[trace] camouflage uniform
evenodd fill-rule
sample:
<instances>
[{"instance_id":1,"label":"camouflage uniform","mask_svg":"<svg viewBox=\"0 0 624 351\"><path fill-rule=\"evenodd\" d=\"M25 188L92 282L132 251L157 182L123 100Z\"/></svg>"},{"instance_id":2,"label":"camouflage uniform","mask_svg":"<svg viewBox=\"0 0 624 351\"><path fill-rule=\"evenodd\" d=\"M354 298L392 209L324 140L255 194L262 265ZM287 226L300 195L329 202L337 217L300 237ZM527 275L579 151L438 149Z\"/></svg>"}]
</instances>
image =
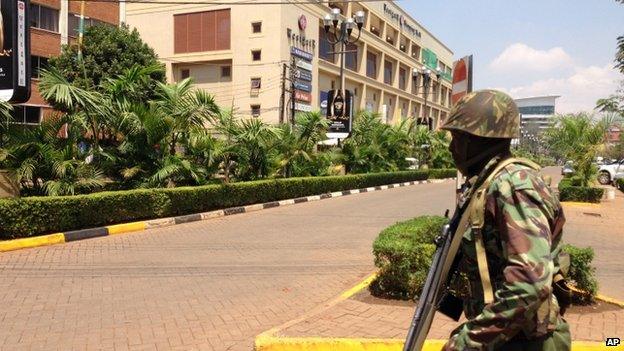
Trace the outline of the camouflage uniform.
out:
<instances>
[{"instance_id":1,"label":"camouflage uniform","mask_svg":"<svg viewBox=\"0 0 624 351\"><path fill-rule=\"evenodd\" d=\"M560 316L558 303L552 292L552 278L559 268L557 256L561 249L562 228L565 221L559 201L536 171L524 165L510 164L495 176L487 190L483 234L488 266L494 292L494 301L486 306L478 268L473 230L469 227L463 235L461 271L456 283L464 301L464 312L468 321L454 330L444 350L569 350L571 342L568 325ZM479 136L511 138L518 134L518 124L513 123L517 109L513 100L504 94L494 91L485 91L469 94L460 101L442 128L461 130ZM500 159L491 160L482 173L487 175ZM476 175L470 180L464 197L470 196L470 186L478 179Z\"/></svg>"}]
</instances>

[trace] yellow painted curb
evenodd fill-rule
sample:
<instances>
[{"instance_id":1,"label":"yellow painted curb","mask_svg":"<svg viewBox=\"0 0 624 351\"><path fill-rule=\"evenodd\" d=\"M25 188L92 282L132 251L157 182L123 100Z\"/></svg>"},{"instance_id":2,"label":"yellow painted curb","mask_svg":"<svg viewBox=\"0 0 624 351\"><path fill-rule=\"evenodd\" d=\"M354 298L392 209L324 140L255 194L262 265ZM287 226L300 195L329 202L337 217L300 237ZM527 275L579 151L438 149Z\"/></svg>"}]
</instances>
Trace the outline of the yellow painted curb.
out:
<instances>
[{"instance_id":1,"label":"yellow painted curb","mask_svg":"<svg viewBox=\"0 0 624 351\"><path fill-rule=\"evenodd\" d=\"M564 206L579 207L600 207L600 204L595 203L583 202L571 202L573 201L567 202L565 201L560 203Z\"/></svg>"},{"instance_id":2,"label":"yellow painted curb","mask_svg":"<svg viewBox=\"0 0 624 351\"><path fill-rule=\"evenodd\" d=\"M624 302L604 295L598 294L595 297L595 299L601 301L616 305L620 307L624 308ZM570 286L570 289L574 292L585 295L589 295L586 291L579 289L573 286Z\"/></svg>"},{"instance_id":3,"label":"yellow painted curb","mask_svg":"<svg viewBox=\"0 0 624 351\"><path fill-rule=\"evenodd\" d=\"M375 273L373 273L367 277L362 281L350 289L344 292L340 295L340 299L344 300L349 298L370 285L374 279L379 275L376 271Z\"/></svg>"},{"instance_id":4,"label":"yellow painted curb","mask_svg":"<svg viewBox=\"0 0 624 351\"><path fill-rule=\"evenodd\" d=\"M29 238L25 238L5 241L0 241L0 252L10 251L19 249L36 247L41 246L52 245L66 242L63 233L57 233L53 234Z\"/></svg>"},{"instance_id":5,"label":"yellow painted curb","mask_svg":"<svg viewBox=\"0 0 624 351\"><path fill-rule=\"evenodd\" d=\"M112 235L125 233L138 231L142 231L146 229L146 222L133 222L131 223L127 223L108 226L106 227L109 235Z\"/></svg>"},{"instance_id":6,"label":"yellow painted curb","mask_svg":"<svg viewBox=\"0 0 624 351\"><path fill-rule=\"evenodd\" d=\"M281 338L265 336L256 338L255 345L255 351L402 351L404 342L402 339L381 339L349 338ZM624 350L624 346L610 347L606 347L605 342L597 342L573 341L571 351ZM426 340L424 345L421 351L439 351L445 344L447 340Z\"/></svg>"}]
</instances>

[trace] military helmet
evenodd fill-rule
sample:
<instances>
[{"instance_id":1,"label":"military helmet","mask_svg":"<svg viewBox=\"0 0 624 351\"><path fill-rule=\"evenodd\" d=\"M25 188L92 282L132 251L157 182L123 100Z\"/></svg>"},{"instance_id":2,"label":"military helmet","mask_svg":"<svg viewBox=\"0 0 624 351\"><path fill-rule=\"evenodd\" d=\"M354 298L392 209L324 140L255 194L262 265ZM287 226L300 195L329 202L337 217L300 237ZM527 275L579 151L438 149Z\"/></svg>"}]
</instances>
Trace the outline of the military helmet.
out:
<instances>
[{"instance_id":1,"label":"military helmet","mask_svg":"<svg viewBox=\"0 0 624 351\"><path fill-rule=\"evenodd\" d=\"M461 98L452 109L448 117L442 124L440 128L447 130L459 130L476 136L492 138L515 138L519 137L519 130L520 118L517 106L512 98L506 94L502 92L494 90L480 90L468 94Z\"/></svg>"}]
</instances>

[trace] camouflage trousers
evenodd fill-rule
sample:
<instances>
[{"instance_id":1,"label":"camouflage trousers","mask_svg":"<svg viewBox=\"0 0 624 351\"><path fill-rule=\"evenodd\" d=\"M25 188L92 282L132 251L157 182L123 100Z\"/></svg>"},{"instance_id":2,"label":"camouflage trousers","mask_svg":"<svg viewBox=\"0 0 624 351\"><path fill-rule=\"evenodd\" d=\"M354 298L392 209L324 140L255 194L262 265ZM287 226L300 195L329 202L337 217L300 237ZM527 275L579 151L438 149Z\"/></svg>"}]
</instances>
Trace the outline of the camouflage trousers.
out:
<instances>
[{"instance_id":1,"label":"camouflage trousers","mask_svg":"<svg viewBox=\"0 0 624 351\"><path fill-rule=\"evenodd\" d=\"M537 340L511 340L507 343L496 349L502 351L569 351L571 348L571 337L569 329L569 325L562 320L550 336Z\"/></svg>"}]
</instances>

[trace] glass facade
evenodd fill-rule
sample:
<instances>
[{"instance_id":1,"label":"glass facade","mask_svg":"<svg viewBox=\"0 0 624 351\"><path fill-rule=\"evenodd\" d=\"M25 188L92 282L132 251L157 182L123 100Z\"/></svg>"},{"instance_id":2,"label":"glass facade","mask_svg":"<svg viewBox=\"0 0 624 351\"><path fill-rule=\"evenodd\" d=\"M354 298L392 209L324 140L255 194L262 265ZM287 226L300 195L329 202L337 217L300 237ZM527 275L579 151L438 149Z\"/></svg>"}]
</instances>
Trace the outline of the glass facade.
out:
<instances>
[{"instance_id":1,"label":"glass facade","mask_svg":"<svg viewBox=\"0 0 624 351\"><path fill-rule=\"evenodd\" d=\"M549 106L545 105L547 106L533 106L519 107L519 112L524 115L551 115L555 113L555 107L553 106Z\"/></svg>"}]
</instances>

